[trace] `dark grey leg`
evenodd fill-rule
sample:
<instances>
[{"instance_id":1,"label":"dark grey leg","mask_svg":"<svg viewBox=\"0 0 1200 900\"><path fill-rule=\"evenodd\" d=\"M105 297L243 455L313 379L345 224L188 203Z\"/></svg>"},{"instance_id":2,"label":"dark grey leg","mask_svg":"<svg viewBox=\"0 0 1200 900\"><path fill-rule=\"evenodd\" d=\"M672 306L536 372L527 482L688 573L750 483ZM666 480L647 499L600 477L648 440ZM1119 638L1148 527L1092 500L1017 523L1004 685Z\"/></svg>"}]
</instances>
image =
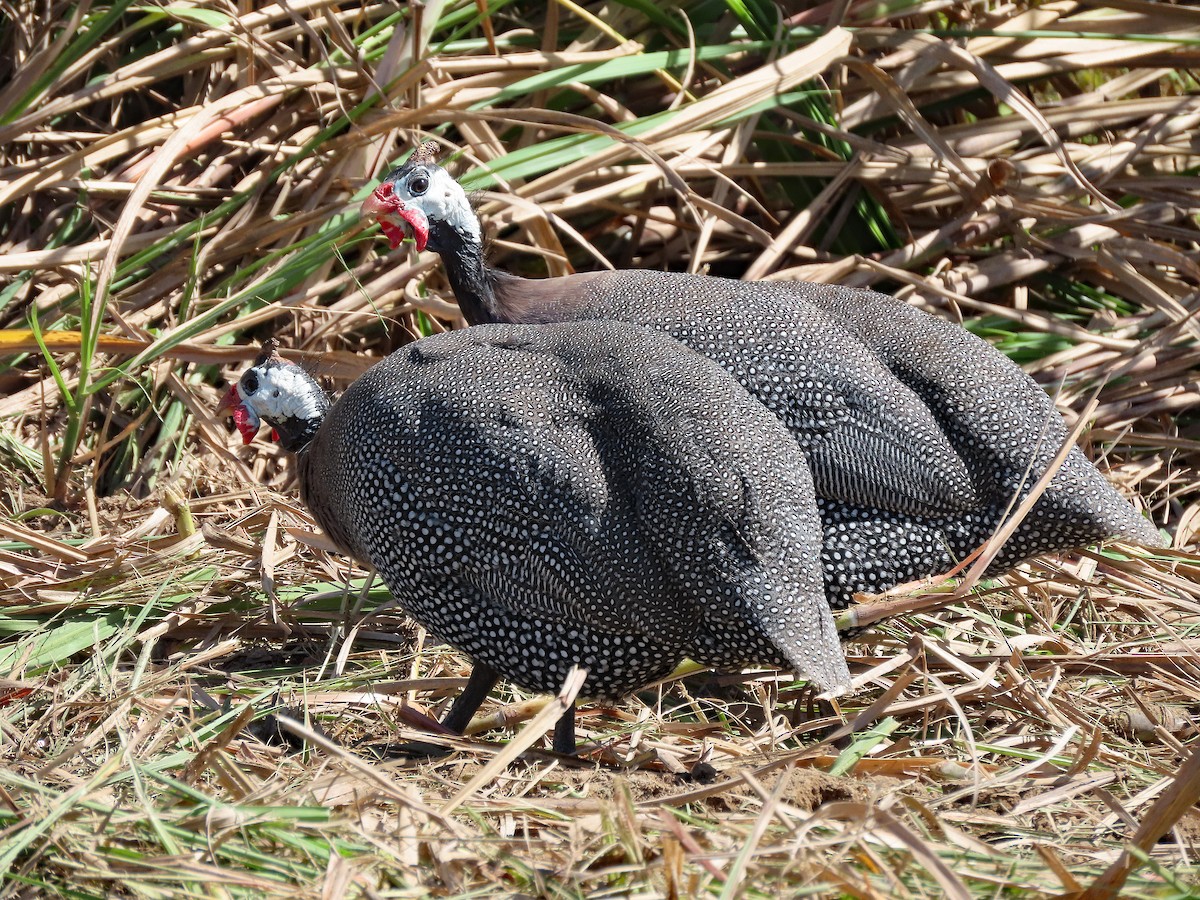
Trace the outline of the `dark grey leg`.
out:
<instances>
[{"instance_id":1,"label":"dark grey leg","mask_svg":"<svg viewBox=\"0 0 1200 900\"><path fill-rule=\"evenodd\" d=\"M559 719L555 726L553 738L553 750L557 753L565 755L574 755L576 751L575 726L575 714L576 710L575 703L572 703Z\"/></svg>"},{"instance_id":2,"label":"dark grey leg","mask_svg":"<svg viewBox=\"0 0 1200 900\"><path fill-rule=\"evenodd\" d=\"M499 674L484 663L475 663L466 686L442 721L444 727L457 734L462 734L476 712L500 678Z\"/></svg>"}]
</instances>

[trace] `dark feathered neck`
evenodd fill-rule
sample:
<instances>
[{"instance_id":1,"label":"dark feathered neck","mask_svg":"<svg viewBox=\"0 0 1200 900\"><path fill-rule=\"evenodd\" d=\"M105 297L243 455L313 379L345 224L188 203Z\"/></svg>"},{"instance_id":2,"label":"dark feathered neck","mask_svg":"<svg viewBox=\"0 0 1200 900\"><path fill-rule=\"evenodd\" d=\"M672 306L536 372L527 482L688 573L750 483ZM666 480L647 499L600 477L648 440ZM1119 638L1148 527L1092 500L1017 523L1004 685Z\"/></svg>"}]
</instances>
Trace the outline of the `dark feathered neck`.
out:
<instances>
[{"instance_id":1,"label":"dark feathered neck","mask_svg":"<svg viewBox=\"0 0 1200 900\"><path fill-rule=\"evenodd\" d=\"M463 316L470 325L512 321L506 316L497 294L502 275L486 265L482 245L450 225L439 223L431 231L429 244L440 256Z\"/></svg>"},{"instance_id":2,"label":"dark feathered neck","mask_svg":"<svg viewBox=\"0 0 1200 900\"><path fill-rule=\"evenodd\" d=\"M443 223L437 232L432 231L428 246L440 255L463 316L470 325L493 323L524 324L565 321L580 318L591 318L593 300L588 291L588 286L607 277L612 273L587 273L540 279L530 279L490 268L485 262L482 247L474 239Z\"/></svg>"},{"instance_id":3,"label":"dark feathered neck","mask_svg":"<svg viewBox=\"0 0 1200 900\"><path fill-rule=\"evenodd\" d=\"M288 418L272 425L278 437L278 441L285 451L297 454L304 453L320 428L329 404L326 400L325 407L317 417L303 419L297 418Z\"/></svg>"}]
</instances>

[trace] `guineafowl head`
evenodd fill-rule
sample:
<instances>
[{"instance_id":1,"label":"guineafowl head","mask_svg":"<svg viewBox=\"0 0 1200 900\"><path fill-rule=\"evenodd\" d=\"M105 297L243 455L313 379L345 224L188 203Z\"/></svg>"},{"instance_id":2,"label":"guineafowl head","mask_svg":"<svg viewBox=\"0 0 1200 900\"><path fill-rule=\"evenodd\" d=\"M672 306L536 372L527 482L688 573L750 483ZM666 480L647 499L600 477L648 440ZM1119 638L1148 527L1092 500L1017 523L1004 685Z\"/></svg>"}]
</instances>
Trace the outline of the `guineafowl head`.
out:
<instances>
[{"instance_id":1,"label":"guineafowl head","mask_svg":"<svg viewBox=\"0 0 1200 900\"><path fill-rule=\"evenodd\" d=\"M279 354L277 341L269 338L255 362L226 393L217 412L229 410L245 444L251 442L264 422L273 428L273 433L285 450L298 452L304 449L316 433L330 405L325 392L303 368L282 358Z\"/></svg>"},{"instance_id":2,"label":"guineafowl head","mask_svg":"<svg viewBox=\"0 0 1200 900\"><path fill-rule=\"evenodd\" d=\"M361 211L364 218L377 220L394 250L411 233L418 251L429 249L441 253L462 242L478 246L482 243L479 221L466 192L447 171L436 163L437 143L430 141L417 148L405 163L388 174L363 204Z\"/></svg>"}]
</instances>

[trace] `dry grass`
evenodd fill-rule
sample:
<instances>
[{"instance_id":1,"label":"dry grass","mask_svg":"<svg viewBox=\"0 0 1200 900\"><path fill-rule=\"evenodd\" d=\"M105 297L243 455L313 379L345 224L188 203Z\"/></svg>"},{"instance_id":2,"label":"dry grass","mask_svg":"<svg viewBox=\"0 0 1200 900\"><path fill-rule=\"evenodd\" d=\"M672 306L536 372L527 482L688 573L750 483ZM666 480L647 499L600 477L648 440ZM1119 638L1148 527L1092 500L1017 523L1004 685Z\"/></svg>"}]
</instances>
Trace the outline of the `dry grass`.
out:
<instances>
[{"instance_id":1,"label":"dry grass","mask_svg":"<svg viewBox=\"0 0 1200 900\"><path fill-rule=\"evenodd\" d=\"M777 23L764 3L684 4L691 21L658 4L495 3L485 18L474 0L409 7L294 0L286 4L78 4L6 2L0 86L0 453L7 518L0 523L0 866L4 896L657 896L1187 896L1200 875L1196 715L1200 695L1197 453L1200 115L1200 11L1166 2L830 4ZM1057 394L1069 420L1096 400L1083 445L1174 538L1174 549L1150 556L1109 549L1031 565L941 610L893 619L847 648L858 687L838 720L814 718L804 689L770 673L673 681L611 710L584 706L579 764L531 751L507 765L503 731L447 741L456 752L436 764L378 760L368 745L411 738L463 683L462 659L431 644L312 536L277 455L261 446L243 452L212 413L222 381L272 333L339 383L411 337L457 323L436 261L388 253L353 213L375 178L415 140L436 136L461 155L459 172L480 194L496 263L533 274L617 265L882 286L988 336ZM478 726L543 728L540 700L509 689ZM261 739L250 718L289 709L310 747L298 755ZM843 27L822 35L832 8L844 10Z\"/></svg>"}]
</instances>

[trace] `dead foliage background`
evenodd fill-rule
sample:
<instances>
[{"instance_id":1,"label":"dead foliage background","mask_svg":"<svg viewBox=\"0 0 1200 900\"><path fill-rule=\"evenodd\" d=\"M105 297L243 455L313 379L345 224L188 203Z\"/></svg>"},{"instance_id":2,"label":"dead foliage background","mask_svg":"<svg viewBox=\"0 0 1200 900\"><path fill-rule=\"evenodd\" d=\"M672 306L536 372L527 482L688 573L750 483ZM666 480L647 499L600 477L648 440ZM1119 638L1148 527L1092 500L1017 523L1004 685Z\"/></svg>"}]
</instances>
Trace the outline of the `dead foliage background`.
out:
<instances>
[{"instance_id":1,"label":"dead foliage background","mask_svg":"<svg viewBox=\"0 0 1200 900\"><path fill-rule=\"evenodd\" d=\"M776 7L761 0L358 3L7 2L0 25L0 449L5 517L0 526L0 865L4 896L609 896L1189 896L1197 874L1197 530L1198 268L1200 11L1189 4L1135 0L1036 3L850 2ZM379 175L426 137L438 137L480 199L497 263L532 275L611 266L688 268L748 278L805 279L881 287L987 336L1056 394L1069 420L1097 400L1082 437L1089 454L1173 537L1174 549L1149 555L1112 547L1034 563L942 610L893 619L847 648L860 689L844 706L847 724L808 716L804 689L773 673L670 682L615 709L584 708L579 731L592 748L578 765L504 742L543 702L510 689L444 761L413 764L376 760L365 745L412 737L463 683L464 663L409 624L343 560L320 547L273 448L242 448L212 413L224 380L271 334L341 386L377 356L458 320L435 259L389 252L354 212ZM309 749L288 753L260 727L269 708L293 718Z\"/></svg>"}]
</instances>

